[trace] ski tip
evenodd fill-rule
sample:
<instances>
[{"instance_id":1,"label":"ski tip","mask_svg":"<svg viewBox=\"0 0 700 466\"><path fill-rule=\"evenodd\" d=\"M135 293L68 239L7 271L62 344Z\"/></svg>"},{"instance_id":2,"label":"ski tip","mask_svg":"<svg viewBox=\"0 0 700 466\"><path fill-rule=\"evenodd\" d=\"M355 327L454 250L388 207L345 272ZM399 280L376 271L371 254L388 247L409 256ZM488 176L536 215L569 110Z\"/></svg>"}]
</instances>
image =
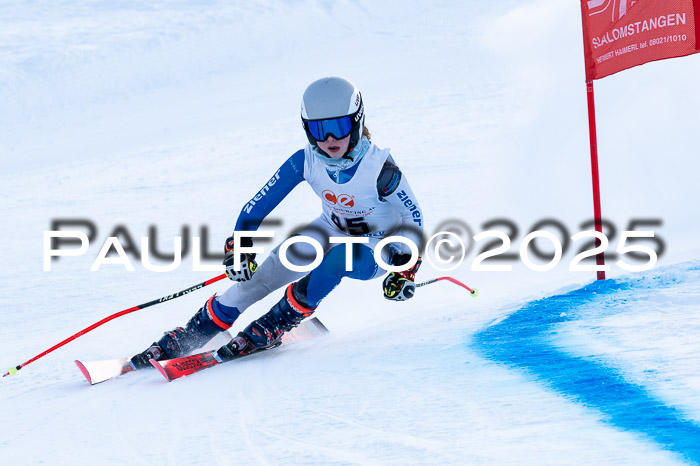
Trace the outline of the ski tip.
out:
<instances>
[{"instance_id":1,"label":"ski tip","mask_svg":"<svg viewBox=\"0 0 700 466\"><path fill-rule=\"evenodd\" d=\"M169 382L171 381L171 380L167 373L161 364L157 361L153 359L148 360L152 365L152 366L156 368L163 377Z\"/></svg>"},{"instance_id":2,"label":"ski tip","mask_svg":"<svg viewBox=\"0 0 700 466\"><path fill-rule=\"evenodd\" d=\"M78 360L75 360L75 363L88 382L93 386L93 382L87 369L83 364L83 363Z\"/></svg>"},{"instance_id":3,"label":"ski tip","mask_svg":"<svg viewBox=\"0 0 700 466\"><path fill-rule=\"evenodd\" d=\"M329 333L329 331L325 325L316 317L313 317L313 318L309 320L320 330L325 333Z\"/></svg>"}]
</instances>

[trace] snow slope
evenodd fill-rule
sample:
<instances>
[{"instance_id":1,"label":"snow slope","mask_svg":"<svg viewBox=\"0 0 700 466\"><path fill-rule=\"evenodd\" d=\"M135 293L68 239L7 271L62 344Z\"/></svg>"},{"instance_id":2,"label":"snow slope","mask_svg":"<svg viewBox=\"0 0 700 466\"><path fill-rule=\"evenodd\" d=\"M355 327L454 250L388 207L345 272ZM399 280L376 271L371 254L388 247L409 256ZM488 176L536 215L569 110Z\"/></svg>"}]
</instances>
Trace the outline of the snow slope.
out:
<instances>
[{"instance_id":1,"label":"snow slope","mask_svg":"<svg viewBox=\"0 0 700 466\"><path fill-rule=\"evenodd\" d=\"M5 366L16 365L108 314L183 289L217 274L193 271L191 253L173 273L149 272L135 259L133 273L115 264L88 271L109 233L122 224L137 243L155 225L159 250L172 251L172 240L187 225L191 236L206 236L213 252L229 234L241 207L285 159L306 142L298 121L299 99L307 83L323 75L345 75L361 88L367 109L367 123L379 147L389 147L420 198L430 234L446 222L465 221L476 235L491 218L509 218L520 228L512 252L532 225L543 218L559 218L573 235L592 214L579 6L574 2L542 1L466 2L370 2L302 0L278 2L7 2L0 5L0 199L1 353ZM511 272L470 272L475 247L452 275L482 290L477 300L444 282L422 288L413 301L397 304L382 299L379 282L343 282L316 313L332 332L323 339L283 348L166 385L157 373L134 374L90 388L71 361L130 355L189 318L211 293L225 291L228 282L115 320L1 381L0 454L4 464L467 464L658 464L700 462L695 440L700 419L698 357L698 249L694 241L700 226L697 146L700 60L693 56L635 68L596 83L603 212L621 230L634 218L662 219L658 232L667 248L654 271L627 276L612 262L610 283L591 284L593 274L567 271L573 247L554 270L538 274L514 260ZM98 229L86 255L59 259L43 272L43 231L59 218L90 219ZM278 238L315 217L319 206L310 189L301 185L274 213ZM241 316L241 327L279 300L278 291ZM418 277L423 280L445 274L426 264ZM532 360L522 356L534 348L546 357ZM608 391L607 380L613 380L620 391Z\"/></svg>"}]
</instances>

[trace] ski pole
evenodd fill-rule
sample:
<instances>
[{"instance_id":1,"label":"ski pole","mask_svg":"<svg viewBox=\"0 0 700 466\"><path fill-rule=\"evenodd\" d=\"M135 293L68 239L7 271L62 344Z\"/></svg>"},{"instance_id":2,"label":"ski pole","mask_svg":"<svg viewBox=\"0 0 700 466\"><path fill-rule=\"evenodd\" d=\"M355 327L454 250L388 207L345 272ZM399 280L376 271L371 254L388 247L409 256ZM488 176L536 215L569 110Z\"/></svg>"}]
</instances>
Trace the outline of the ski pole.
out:
<instances>
[{"instance_id":1,"label":"ski pole","mask_svg":"<svg viewBox=\"0 0 700 466\"><path fill-rule=\"evenodd\" d=\"M441 277L430 280L421 283L415 284L416 288L428 285L437 282L441 280L447 280L455 284L464 288L470 292L471 297L478 297L479 293L478 289L469 287L463 283L453 277L445 276L446 277Z\"/></svg>"},{"instance_id":2,"label":"ski pole","mask_svg":"<svg viewBox=\"0 0 700 466\"><path fill-rule=\"evenodd\" d=\"M35 361L70 342L104 324L116 318L151 306L157 304L171 300L192 292L223 279L226 278L226 274L223 274L173 294L165 296L155 300L129 308L111 315L88 327L82 330L22 364L8 369L8 372L2 376L14 375L25 366Z\"/></svg>"}]
</instances>

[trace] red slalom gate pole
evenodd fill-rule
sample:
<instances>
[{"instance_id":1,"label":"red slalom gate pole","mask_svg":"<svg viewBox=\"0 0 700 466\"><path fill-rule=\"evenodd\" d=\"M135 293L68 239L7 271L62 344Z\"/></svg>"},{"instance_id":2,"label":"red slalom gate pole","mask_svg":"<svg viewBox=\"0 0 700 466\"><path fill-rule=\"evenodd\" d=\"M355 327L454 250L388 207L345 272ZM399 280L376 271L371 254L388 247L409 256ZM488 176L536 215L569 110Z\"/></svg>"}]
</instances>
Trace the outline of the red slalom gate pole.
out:
<instances>
[{"instance_id":1,"label":"red slalom gate pole","mask_svg":"<svg viewBox=\"0 0 700 466\"><path fill-rule=\"evenodd\" d=\"M165 296L155 300L129 308L111 315L88 327L78 332L36 356L26 362L15 367L10 368L3 376L14 375L25 366L39 359L57 349L102 325L121 316L164 302L183 296L199 289L226 278L226 273L218 276L173 294Z\"/></svg>"},{"instance_id":2,"label":"red slalom gate pole","mask_svg":"<svg viewBox=\"0 0 700 466\"><path fill-rule=\"evenodd\" d=\"M591 160L592 180L594 207L594 219L596 232L602 233L602 220L600 194L599 172L598 167L597 135L596 131L595 110L593 80L587 81L587 94L590 142ZM596 254L596 262L599 266L604 265L604 253ZM597 272L597 280L606 280L605 272L601 270ZM596 239L596 247L600 247L600 240Z\"/></svg>"},{"instance_id":3,"label":"red slalom gate pole","mask_svg":"<svg viewBox=\"0 0 700 466\"><path fill-rule=\"evenodd\" d=\"M469 291L472 297L476 297L480 294L477 288L471 288L453 277L445 276L446 277L441 277L416 284L416 288L428 285L442 280L446 280L455 284Z\"/></svg>"}]
</instances>

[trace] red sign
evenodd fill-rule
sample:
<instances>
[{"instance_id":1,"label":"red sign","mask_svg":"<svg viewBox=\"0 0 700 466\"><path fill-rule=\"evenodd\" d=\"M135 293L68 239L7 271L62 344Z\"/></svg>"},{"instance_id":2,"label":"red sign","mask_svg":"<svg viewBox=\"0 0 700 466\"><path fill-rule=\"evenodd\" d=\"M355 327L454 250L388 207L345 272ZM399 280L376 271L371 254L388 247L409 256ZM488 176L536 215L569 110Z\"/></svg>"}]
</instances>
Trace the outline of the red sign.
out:
<instances>
[{"instance_id":1,"label":"red sign","mask_svg":"<svg viewBox=\"0 0 700 466\"><path fill-rule=\"evenodd\" d=\"M700 52L700 28L696 31L696 18L700 24L700 0L581 0L586 68L586 80L599 79L614 73L652 61L683 56Z\"/></svg>"}]
</instances>

